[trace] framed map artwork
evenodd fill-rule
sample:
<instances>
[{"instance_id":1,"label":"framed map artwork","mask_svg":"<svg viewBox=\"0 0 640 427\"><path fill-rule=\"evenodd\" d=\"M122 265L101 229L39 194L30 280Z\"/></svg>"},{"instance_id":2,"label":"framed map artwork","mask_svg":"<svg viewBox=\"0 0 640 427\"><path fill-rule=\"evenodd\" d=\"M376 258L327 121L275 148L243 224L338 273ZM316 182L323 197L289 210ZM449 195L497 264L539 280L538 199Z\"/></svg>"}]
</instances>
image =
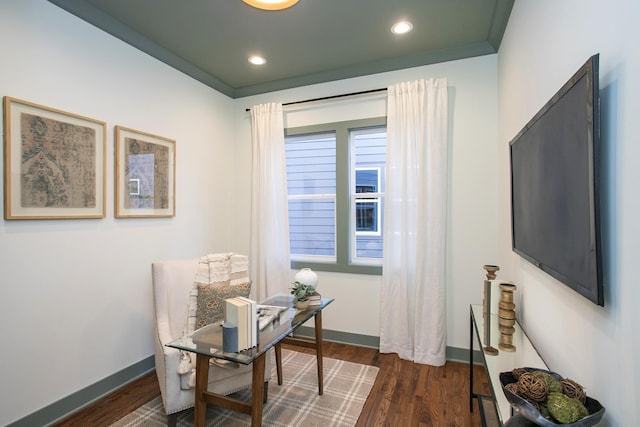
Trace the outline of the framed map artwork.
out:
<instances>
[{"instance_id":1,"label":"framed map artwork","mask_svg":"<svg viewBox=\"0 0 640 427\"><path fill-rule=\"evenodd\" d=\"M144 217L175 217L175 141L161 137L120 126L115 126L116 177L115 188L116 189L115 216L119 218Z\"/></svg>"},{"instance_id":2,"label":"framed map artwork","mask_svg":"<svg viewBox=\"0 0 640 427\"><path fill-rule=\"evenodd\" d=\"M5 219L50 219L105 218L106 123L85 117L4 96L4 192Z\"/></svg>"}]
</instances>

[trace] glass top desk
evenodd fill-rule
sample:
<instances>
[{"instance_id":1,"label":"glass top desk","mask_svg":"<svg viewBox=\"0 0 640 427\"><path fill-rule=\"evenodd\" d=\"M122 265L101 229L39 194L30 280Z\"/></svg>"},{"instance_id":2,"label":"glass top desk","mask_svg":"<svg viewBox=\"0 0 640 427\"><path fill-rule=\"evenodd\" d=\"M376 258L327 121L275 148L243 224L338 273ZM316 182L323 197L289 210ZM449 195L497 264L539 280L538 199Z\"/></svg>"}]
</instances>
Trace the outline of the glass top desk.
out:
<instances>
[{"instance_id":1,"label":"glass top desk","mask_svg":"<svg viewBox=\"0 0 640 427\"><path fill-rule=\"evenodd\" d=\"M322 310L335 300L331 298L322 298L320 306L312 306L305 310L293 309L293 297L289 295L277 295L259 303L263 305L286 307L269 325L259 332L258 346L235 353L226 353L222 351L222 328L220 324L211 324L197 330L190 334L172 342L166 346L196 353L196 378L194 423L195 427L204 426L206 408L206 404L212 404L248 414L252 417L251 426L260 426L262 421L263 398L264 394L263 386L265 366L265 360L268 350L275 347L278 383L282 385L281 354L281 344L290 344L316 349L319 394L323 395L322 332ZM209 392L206 388L209 370L209 361L211 357L248 365L252 363L252 398L250 404L234 398ZM315 321L315 340L290 337L292 332L313 317Z\"/></svg>"}]
</instances>

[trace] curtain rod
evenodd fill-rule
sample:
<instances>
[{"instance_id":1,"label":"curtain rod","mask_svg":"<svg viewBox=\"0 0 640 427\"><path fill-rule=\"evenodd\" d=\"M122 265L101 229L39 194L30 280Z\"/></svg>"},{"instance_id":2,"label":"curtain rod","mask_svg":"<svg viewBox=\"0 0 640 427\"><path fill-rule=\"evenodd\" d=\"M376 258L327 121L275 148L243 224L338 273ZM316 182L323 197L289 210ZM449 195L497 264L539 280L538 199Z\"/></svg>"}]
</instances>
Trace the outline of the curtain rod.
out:
<instances>
[{"instance_id":1,"label":"curtain rod","mask_svg":"<svg viewBox=\"0 0 640 427\"><path fill-rule=\"evenodd\" d=\"M378 89L375 89L363 91L344 94L335 95L323 97L304 100L285 103L281 104L284 106L292 105L311 102L328 100L332 99L345 97L352 96L361 95L379 92L387 91L387 88L382 88ZM251 109L247 107L246 112L252 111Z\"/></svg>"}]
</instances>

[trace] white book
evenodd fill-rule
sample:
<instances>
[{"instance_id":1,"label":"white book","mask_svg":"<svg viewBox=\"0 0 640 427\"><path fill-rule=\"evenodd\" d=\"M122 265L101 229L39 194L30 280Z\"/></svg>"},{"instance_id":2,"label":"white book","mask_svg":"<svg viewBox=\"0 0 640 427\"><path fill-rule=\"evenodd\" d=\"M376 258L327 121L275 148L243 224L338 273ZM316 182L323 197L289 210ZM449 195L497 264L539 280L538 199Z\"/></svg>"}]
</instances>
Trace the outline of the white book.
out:
<instances>
[{"instance_id":1,"label":"white book","mask_svg":"<svg viewBox=\"0 0 640 427\"><path fill-rule=\"evenodd\" d=\"M257 323L257 302L244 297L238 297L239 300L245 301L248 305L248 338L250 347L258 346L258 332L259 334Z\"/></svg>"},{"instance_id":2,"label":"white book","mask_svg":"<svg viewBox=\"0 0 640 427\"><path fill-rule=\"evenodd\" d=\"M237 326L238 334L238 351L246 350L251 347L249 340L248 321L249 311L248 307L251 305L237 298L225 299L225 321L232 323Z\"/></svg>"}]
</instances>

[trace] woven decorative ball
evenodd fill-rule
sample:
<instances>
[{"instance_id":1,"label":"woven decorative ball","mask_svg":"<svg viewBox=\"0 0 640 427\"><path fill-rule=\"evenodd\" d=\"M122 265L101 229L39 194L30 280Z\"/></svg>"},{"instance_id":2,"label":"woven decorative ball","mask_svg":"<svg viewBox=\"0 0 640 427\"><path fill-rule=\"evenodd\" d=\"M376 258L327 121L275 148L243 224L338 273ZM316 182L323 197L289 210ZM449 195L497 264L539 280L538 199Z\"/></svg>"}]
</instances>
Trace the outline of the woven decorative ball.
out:
<instances>
[{"instance_id":1,"label":"woven decorative ball","mask_svg":"<svg viewBox=\"0 0 640 427\"><path fill-rule=\"evenodd\" d=\"M506 390L507 390L514 394L518 394L519 390L518 384L516 383L509 383L504 386Z\"/></svg>"},{"instance_id":2,"label":"woven decorative ball","mask_svg":"<svg viewBox=\"0 0 640 427\"><path fill-rule=\"evenodd\" d=\"M512 374L517 381L522 374L527 372L527 370L523 368L516 368L512 370Z\"/></svg>"},{"instance_id":3,"label":"woven decorative ball","mask_svg":"<svg viewBox=\"0 0 640 427\"><path fill-rule=\"evenodd\" d=\"M562 389L563 393L569 397L575 398L579 400L583 405L586 401L586 394L583 387L581 385L570 379L566 378L561 381Z\"/></svg>"},{"instance_id":4,"label":"woven decorative ball","mask_svg":"<svg viewBox=\"0 0 640 427\"><path fill-rule=\"evenodd\" d=\"M546 399L548 392L548 388L546 382L541 378L529 373L522 373L518 380L518 386L520 394L524 397L536 402L541 402Z\"/></svg>"}]
</instances>

